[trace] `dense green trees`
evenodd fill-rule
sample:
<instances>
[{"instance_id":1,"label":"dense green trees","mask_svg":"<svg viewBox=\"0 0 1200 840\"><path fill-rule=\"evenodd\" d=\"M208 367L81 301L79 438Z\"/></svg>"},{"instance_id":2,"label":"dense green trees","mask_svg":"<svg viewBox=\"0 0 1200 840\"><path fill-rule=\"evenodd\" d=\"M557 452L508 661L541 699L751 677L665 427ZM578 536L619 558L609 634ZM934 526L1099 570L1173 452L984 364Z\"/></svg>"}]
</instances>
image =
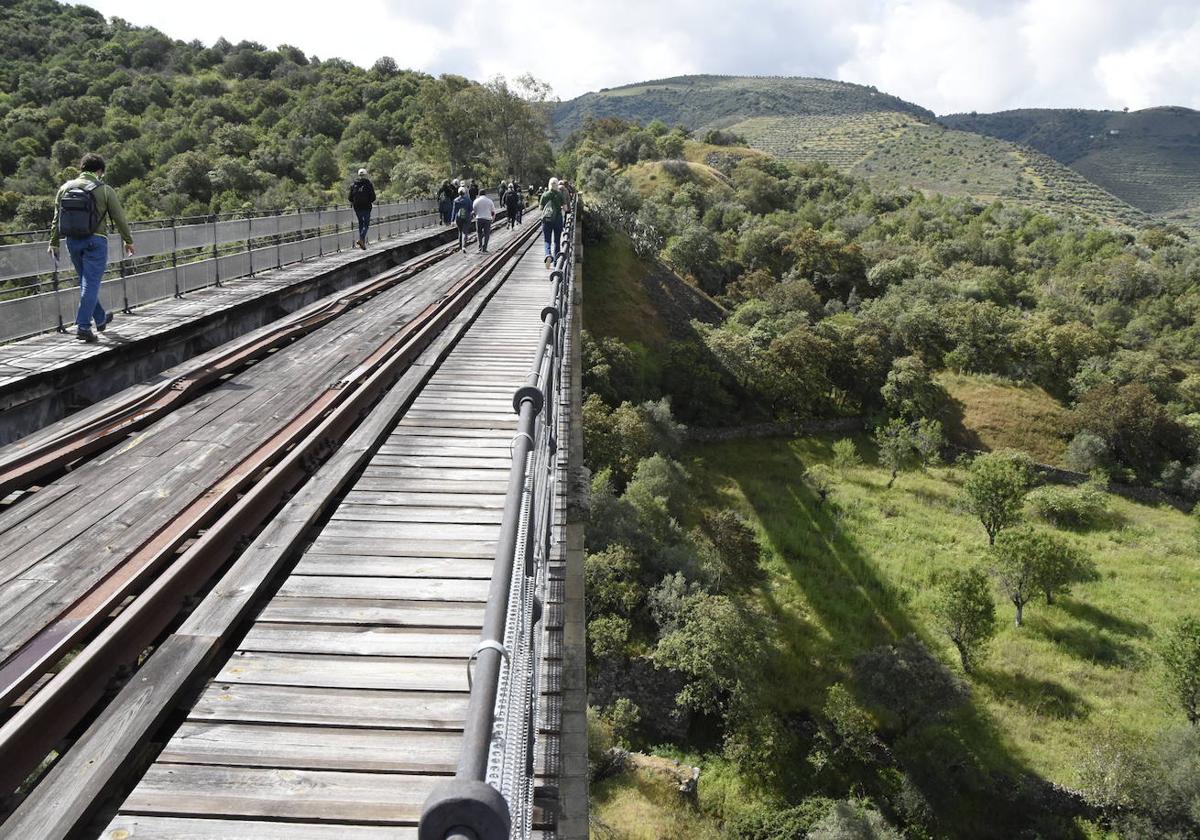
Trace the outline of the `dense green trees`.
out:
<instances>
[{"instance_id":1,"label":"dense green trees","mask_svg":"<svg viewBox=\"0 0 1200 840\"><path fill-rule=\"evenodd\" d=\"M106 156L109 181L119 187L132 219L175 214L194 215L344 201L344 185L357 167L368 166L384 197L429 197L442 178L463 174L491 182L511 172L527 182L548 176L550 155L544 123L546 87L527 77L510 84L499 77L483 85L455 77L432 78L382 57L368 71L340 59L318 60L287 44L272 50L258 43L219 41L211 47L171 40L155 29L136 27L116 18L108 21L89 7L41 0L15 0L0 8L0 230L45 227L52 193L87 150Z\"/></svg>"},{"instance_id":2,"label":"dense green trees","mask_svg":"<svg viewBox=\"0 0 1200 840\"><path fill-rule=\"evenodd\" d=\"M1200 249L1184 231L1167 228L1153 236L1099 227L1081 216L1051 215L1011 202L986 205L959 199L883 190L819 165L787 163L733 149L705 152L704 160L722 176L702 179L692 167L669 168L640 194L612 172L614 166L659 157L655 132L614 119L594 121L566 141L562 162L587 189L593 213L625 228L729 307L730 315L721 325L698 328L711 359L747 398L741 414L764 410L783 418L859 414L944 420L945 397L934 384L937 372L948 369L1036 383L1073 407L1067 463L1085 472L1099 467L1115 479L1156 486L1192 499L1200 498L1200 377L1193 372L1200 359L1200 297L1195 282Z\"/></svg>"}]
</instances>

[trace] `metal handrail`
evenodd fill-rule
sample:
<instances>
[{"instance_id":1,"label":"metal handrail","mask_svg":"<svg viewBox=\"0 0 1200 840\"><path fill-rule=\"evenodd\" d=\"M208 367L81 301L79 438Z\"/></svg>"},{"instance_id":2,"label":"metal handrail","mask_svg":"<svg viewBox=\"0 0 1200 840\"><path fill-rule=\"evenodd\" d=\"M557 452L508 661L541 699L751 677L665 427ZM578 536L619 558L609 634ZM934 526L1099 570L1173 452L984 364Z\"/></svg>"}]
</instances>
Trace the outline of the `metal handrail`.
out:
<instances>
[{"instance_id":1,"label":"metal handrail","mask_svg":"<svg viewBox=\"0 0 1200 840\"><path fill-rule=\"evenodd\" d=\"M352 209L342 205L291 214L248 214L233 218L210 217L202 223L136 229L133 234L138 256L131 260L122 259L120 238L110 235L109 260L119 264L120 274L102 283L102 294L106 307L130 312L133 305L180 296L190 291L302 261L350 247L356 237L356 221ZM0 301L0 341L12 340L64 327L64 312L72 309L69 290L60 283L60 267L47 252L43 241L0 247L0 295L11 296ZM384 239L412 230L438 224L436 200L383 203L375 206L371 227Z\"/></svg>"},{"instance_id":2,"label":"metal handrail","mask_svg":"<svg viewBox=\"0 0 1200 840\"><path fill-rule=\"evenodd\" d=\"M565 244L550 276L552 286L550 302L541 312L542 328L538 345L523 385L514 392L513 406L519 420L512 444L512 462L480 641L468 661L469 700L456 776L437 785L425 802L419 826L419 840L500 840L527 836L532 824L533 750L539 692L541 609L552 540L559 403L573 269L573 236L578 204L573 205L562 235Z\"/></svg>"}]
</instances>

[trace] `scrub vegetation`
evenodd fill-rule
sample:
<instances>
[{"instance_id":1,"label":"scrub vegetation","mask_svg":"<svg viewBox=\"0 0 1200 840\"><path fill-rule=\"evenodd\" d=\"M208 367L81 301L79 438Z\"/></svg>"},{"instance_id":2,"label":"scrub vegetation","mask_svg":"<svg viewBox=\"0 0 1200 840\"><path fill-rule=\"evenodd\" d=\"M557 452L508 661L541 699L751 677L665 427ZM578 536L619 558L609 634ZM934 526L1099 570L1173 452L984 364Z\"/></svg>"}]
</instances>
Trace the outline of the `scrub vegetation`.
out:
<instances>
[{"instance_id":1,"label":"scrub vegetation","mask_svg":"<svg viewBox=\"0 0 1200 840\"><path fill-rule=\"evenodd\" d=\"M1200 453L1189 394L1197 357L1189 317L1168 317L1191 304L1199 252L1183 230L1150 226L1129 232L1011 198L987 203L880 186L821 164L789 162L747 150L735 134L686 141L681 155L664 147L673 129L593 120L565 143L559 167L574 174L587 200L585 275L590 300L605 292L595 314L584 308L585 456L592 473L586 568L597 836L844 837L1187 837L1197 831L1196 730L1190 723L1199 654L1194 629L1200 582L1195 521L1172 505L1135 502L1109 491L1116 480L1184 505L1197 497ZM662 264L722 304L724 314L681 330L637 288ZM640 764L643 753L701 768L698 797L691 805ZM859 432L740 439L764 420L801 426L834 422ZM675 830L646 817L647 801L682 815ZM700 443L687 427L725 428L726 442ZM673 160L704 161L724 178L702 179ZM1055 484L1046 463L1076 470L1076 486Z\"/></svg>"}]
</instances>

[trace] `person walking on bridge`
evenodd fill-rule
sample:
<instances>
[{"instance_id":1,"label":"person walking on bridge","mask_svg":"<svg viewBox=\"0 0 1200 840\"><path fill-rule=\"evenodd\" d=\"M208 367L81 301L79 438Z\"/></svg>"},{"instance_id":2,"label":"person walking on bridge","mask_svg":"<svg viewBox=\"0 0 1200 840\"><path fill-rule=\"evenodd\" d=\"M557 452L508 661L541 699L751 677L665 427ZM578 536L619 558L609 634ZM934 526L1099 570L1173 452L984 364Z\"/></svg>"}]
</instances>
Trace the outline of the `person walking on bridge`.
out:
<instances>
[{"instance_id":1,"label":"person walking on bridge","mask_svg":"<svg viewBox=\"0 0 1200 840\"><path fill-rule=\"evenodd\" d=\"M495 205L487 195L486 190L480 190L479 194L473 203L473 210L477 228L478 250L482 253L488 253L488 247L491 229L495 213Z\"/></svg>"},{"instance_id":2,"label":"person walking on bridge","mask_svg":"<svg viewBox=\"0 0 1200 840\"><path fill-rule=\"evenodd\" d=\"M512 229L521 221L520 217L521 207L521 197L516 184L512 183L503 195L501 201L506 211L509 230Z\"/></svg>"},{"instance_id":3,"label":"person walking on bridge","mask_svg":"<svg viewBox=\"0 0 1200 840\"><path fill-rule=\"evenodd\" d=\"M370 224L373 204L376 200L376 192L365 168L359 168L356 179L351 186L349 192L349 200L357 217L359 234L355 245L361 249L366 250L366 239Z\"/></svg>"},{"instance_id":4,"label":"person walking on bridge","mask_svg":"<svg viewBox=\"0 0 1200 840\"><path fill-rule=\"evenodd\" d=\"M478 185L474 179L471 179L468 185L468 194L472 202L478 197L479 189Z\"/></svg>"},{"instance_id":5,"label":"person walking on bridge","mask_svg":"<svg viewBox=\"0 0 1200 840\"><path fill-rule=\"evenodd\" d=\"M459 186L459 194L452 206L452 218L457 226L459 247L461 251L465 254L470 231L470 226L472 218L472 203L466 186Z\"/></svg>"},{"instance_id":6,"label":"person walking on bridge","mask_svg":"<svg viewBox=\"0 0 1200 840\"><path fill-rule=\"evenodd\" d=\"M563 226L563 212L564 200L559 188L558 178L551 178L546 191L542 194L540 202L545 250L544 262L547 269L551 268L559 256Z\"/></svg>"},{"instance_id":7,"label":"person walking on bridge","mask_svg":"<svg viewBox=\"0 0 1200 840\"><path fill-rule=\"evenodd\" d=\"M451 224L451 212L454 199L457 194L457 188L448 180L444 180L437 194L439 211L442 224L448 225Z\"/></svg>"},{"instance_id":8,"label":"person walking on bridge","mask_svg":"<svg viewBox=\"0 0 1200 840\"><path fill-rule=\"evenodd\" d=\"M61 239L66 238L68 252L81 284L80 304L76 316L76 338L93 344L99 340L92 328L93 320L97 331L102 333L113 318L112 313L106 313L99 301L101 283L108 261L108 238L101 231L106 217L116 226L122 238L126 255L131 257L135 254L132 235L116 190L103 182L105 162L99 155L90 153L83 156L80 166L80 176L65 183L57 190L48 250L57 264Z\"/></svg>"}]
</instances>

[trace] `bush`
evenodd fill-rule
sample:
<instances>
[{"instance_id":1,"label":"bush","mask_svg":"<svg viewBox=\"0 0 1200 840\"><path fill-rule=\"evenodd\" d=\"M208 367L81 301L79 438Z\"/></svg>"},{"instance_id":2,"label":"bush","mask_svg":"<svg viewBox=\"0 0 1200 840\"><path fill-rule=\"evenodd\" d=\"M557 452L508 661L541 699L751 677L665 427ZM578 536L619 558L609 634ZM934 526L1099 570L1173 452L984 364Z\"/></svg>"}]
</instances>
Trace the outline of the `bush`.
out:
<instances>
[{"instance_id":1,"label":"bush","mask_svg":"<svg viewBox=\"0 0 1200 840\"><path fill-rule=\"evenodd\" d=\"M902 835L888 823L886 819L868 803L850 800L836 802L828 813L814 826L807 836L811 840L902 840Z\"/></svg>"},{"instance_id":2,"label":"bush","mask_svg":"<svg viewBox=\"0 0 1200 840\"><path fill-rule=\"evenodd\" d=\"M834 443L832 449L834 466L843 473L862 464L862 459L854 441L849 438L842 438Z\"/></svg>"},{"instance_id":3,"label":"bush","mask_svg":"<svg viewBox=\"0 0 1200 840\"><path fill-rule=\"evenodd\" d=\"M1083 528L1093 525L1104 516L1108 509L1106 494L1090 483L1078 488L1074 488L1046 485L1031 491L1026 498L1031 509L1036 516L1056 526L1068 528Z\"/></svg>"},{"instance_id":4,"label":"bush","mask_svg":"<svg viewBox=\"0 0 1200 840\"><path fill-rule=\"evenodd\" d=\"M727 825L728 835L735 840L796 840L807 836L808 832L829 813L835 803L831 800L820 796L805 799L801 804L790 807L781 807L773 805L759 805L739 812Z\"/></svg>"}]
</instances>

